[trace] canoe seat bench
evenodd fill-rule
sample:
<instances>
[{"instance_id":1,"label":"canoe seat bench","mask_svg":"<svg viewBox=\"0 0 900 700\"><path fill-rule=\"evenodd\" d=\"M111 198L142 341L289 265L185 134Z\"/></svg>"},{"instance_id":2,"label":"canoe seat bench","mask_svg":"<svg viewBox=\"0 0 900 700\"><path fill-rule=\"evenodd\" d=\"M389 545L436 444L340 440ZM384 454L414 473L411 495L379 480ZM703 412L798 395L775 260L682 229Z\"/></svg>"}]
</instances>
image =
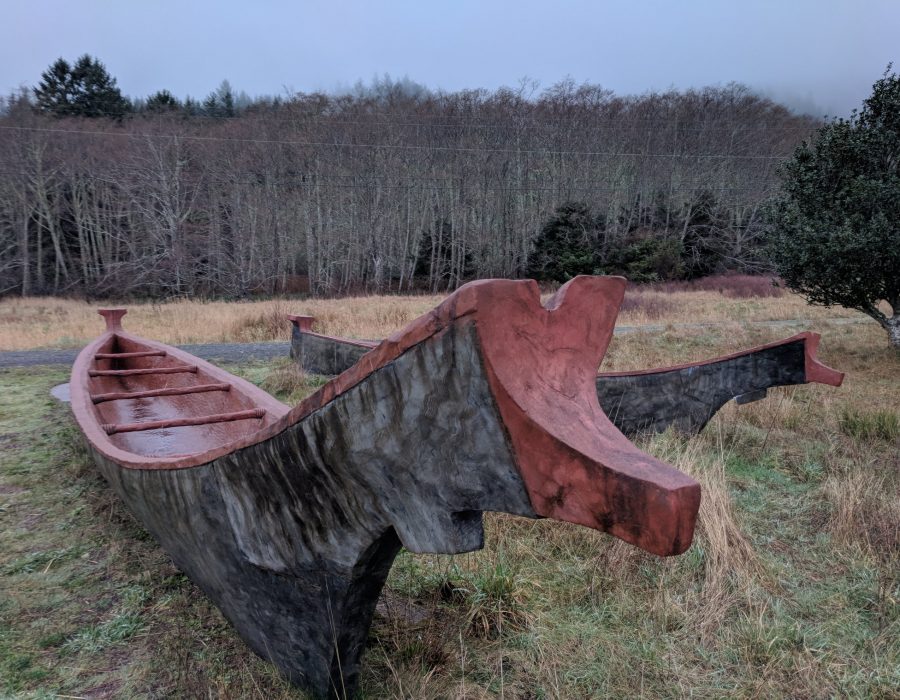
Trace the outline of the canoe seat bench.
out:
<instances>
[{"instance_id":1,"label":"canoe seat bench","mask_svg":"<svg viewBox=\"0 0 900 700\"><path fill-rule=\"evenodd\" d=\"M154 421L120 424L105 424L100 427L109 435L118 433L133 432L178 427L186 427L241 420L260 419L264 417L266 412L261 408L255 408L236 412L211 414L204 416L188 417Z\"/></svg>"}]
</instances>

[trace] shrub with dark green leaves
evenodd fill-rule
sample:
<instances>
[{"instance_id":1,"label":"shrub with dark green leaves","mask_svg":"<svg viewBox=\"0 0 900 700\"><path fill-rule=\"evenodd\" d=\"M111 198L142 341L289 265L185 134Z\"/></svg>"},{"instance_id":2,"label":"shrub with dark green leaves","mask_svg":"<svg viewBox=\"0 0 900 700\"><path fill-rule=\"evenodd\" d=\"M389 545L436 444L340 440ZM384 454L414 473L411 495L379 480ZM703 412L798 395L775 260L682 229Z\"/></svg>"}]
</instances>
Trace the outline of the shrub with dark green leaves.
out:
<instances>
[{"instance_id":1,"label":"shrub with dark green leaves","mask_svg":"<svg viewBox=\"0 0 900 700\"><path fill-rule=\"evenodd\" d=\"M783 282L816 305L839 305L869 314L888 332L891 344L900 350L900 79L889 67L858 114L854 112L850 119L835 119L820 129L811 143L803 142L782 170L783 192L775 205L770 255ZM888 315L877 307L880 301L886 302L893 310Z\"/></svg>"}]
</instances>

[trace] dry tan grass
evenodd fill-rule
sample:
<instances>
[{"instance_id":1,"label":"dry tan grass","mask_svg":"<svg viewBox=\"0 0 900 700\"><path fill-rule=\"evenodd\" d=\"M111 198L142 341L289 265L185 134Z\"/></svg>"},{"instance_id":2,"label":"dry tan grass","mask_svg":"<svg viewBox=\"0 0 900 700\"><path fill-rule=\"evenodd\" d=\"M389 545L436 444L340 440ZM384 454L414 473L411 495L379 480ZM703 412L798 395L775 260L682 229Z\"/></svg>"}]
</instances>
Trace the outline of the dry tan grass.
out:
<instances>
[{"instance_id":1,"label":"dry tan grass","mask_svg":"<svg viewBox=\"0 0 900 700\"><path fill-rule=\"evenodd\" d=\"M291 313L313 314L320 319L319 330L336 335L379 338L399 328L436 305L443 297L409 296L405 297L369 297L302 301L283 299L249 302L212 302L181 300L162 303L92 303L56 298L3 299L0 303L0 350L16 350L40 347L79 347L102 331L102 321L95 311L100 308L120 305L129 308L123 325L134 333L170 344L201 342L242 342L290 339L290 325L284 316Z\"/></svg>"},{"instance_id":2,"label":"dry tan grass","mask_svg":"<svg viewBox=\"0 0 900 700\"><path fill-rule=\"evenodd\" d=\"M708 435L685 441L667 433L653 440L647 448L650 452L698 480L702 488L702 498L698 521L695 546L702 549L703 557L702 585L681 603L682 612L691 619L702 639L708 640L733 608L743 604L749 598L761 572L755 551L743 532L735 516L733 502L727 485L725 447L714 438L710 440ZM671 559L665 561L670 568L678 565ZM660 589L664 602L669 601L664 589ZM717 442L711 450L709 442Z\"/></svg>"},{"instance_id":3,"label":"dry tan grass","mask_svg":"<svg viewBox=\"0 0 900 700\"><path fill-rule=\"evenodd\" d=\"M0 350L20 350L42 347L79 347L95 337L103 327L96 313L97 308L122 305L130 309L124 326L137 334L171 344L210 342L240 342L289 339L289 325L283 318L288 313L313 315L318 319L317 330L332 335L371 339L379 339L399 329L440 302L444 296L421 295L417 296L376 296L333 299L281 299L247 302L217 302L179 300L162 303L93 303L52 297L18 298L8 297L0 300ZM675 292L629 291L629 296L639 302L627 304L618 321L622 326L668 323L731 323L736 329L744 322L801 318L817 320L860 316L852 311L809 306L800 296L788 294L779 298L732 299L716 291L679 291Z\"/></svg>"},{"instance_id":4,"label":"dry tan grass","mask_svg":"<svg viewBox=\"0 0 900 700\"><path fill-rule=\"evenodd\" d=\"M843 544L857 545L879 557L889 559L900 557L900 500L897 496L895 479L876 460L862 459L856 462L842 463L825 482L822 490L833 506L828 525L837 540ZM900 461L895 460L889 468L895 470L900 469Z\"/></svg>"}]
</instances>

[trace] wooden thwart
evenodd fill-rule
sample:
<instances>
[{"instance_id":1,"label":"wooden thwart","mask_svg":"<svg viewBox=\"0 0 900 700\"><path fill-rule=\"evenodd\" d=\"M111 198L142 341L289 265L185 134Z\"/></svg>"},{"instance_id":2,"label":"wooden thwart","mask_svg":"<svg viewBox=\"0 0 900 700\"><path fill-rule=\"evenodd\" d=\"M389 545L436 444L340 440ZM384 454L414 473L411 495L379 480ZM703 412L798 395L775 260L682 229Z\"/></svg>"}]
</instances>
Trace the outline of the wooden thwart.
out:
<instances>
[{"instance_id":1,"label":"wooden thwart","mask_svg":"<svg viewBox=\"0 0 900 700\"><path fill-rule=\"evenodd\" d=\"M173 387L149 390L129 392L114 392L99 394L92 394L91 399L95 404L109 401L146 398L162 396L170 396L217 391L229 391L232 385L225 383L216 383L214 384L204 384L182 387Z\"/></svg>"},{"instance_id":2,"label":"wooden thwart","mask_svg":"<svg viewBox=\"0 0 900 700\"><path fill-rule=\"evenodd\" d=\"M125 359L155 356L165 356L167 355L166 351L160 350L150 350L146 351L125 352L119 353L98 353L94 355L95 359Z\"/></svg>"},{"instance_id":3,"label":"wooden thwart","mask_svg":"<svg viewBox=\"0 0 900 700\"><path fill-rule=\"evenodd\" d=\"M90 377L101 376L131 376L157 374L165 374L189 372L196 373L199 368L195 365L186 365L184 366L137 369L115 370L89 370Z\"/></svg>"},{"instance_id":4,"label":"wooden thwart","mask_svg":"<svg viewBox=\"0 0 900 700\"><path fill-rule=\"evenodd\" d=\"M109 436L118 433L141 431L177 427L183 427L250 419L259 419L265 417L265 409L257 408L237 412L214 414L203 416L124 424L103 424L102 428Z\"/></svg>"}]
</instances>

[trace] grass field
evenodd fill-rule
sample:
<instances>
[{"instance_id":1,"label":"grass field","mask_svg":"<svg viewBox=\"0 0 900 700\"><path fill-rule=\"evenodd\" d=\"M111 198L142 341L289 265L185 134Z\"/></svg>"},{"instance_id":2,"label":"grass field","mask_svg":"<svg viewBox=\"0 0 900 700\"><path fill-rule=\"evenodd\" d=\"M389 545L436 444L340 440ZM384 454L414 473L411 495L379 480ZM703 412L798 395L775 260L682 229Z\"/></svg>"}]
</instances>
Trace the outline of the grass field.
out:
<instances>
[{"instance_id":1,"label":"grass field","mask_svg":"<svg viewBox=\"0 0 900 700\"><path fill-rule=\"evenodd\" d=\"M309 314L318 318L317 330L326 334L369 339L383 338L441 302L443 296L421 295L417 296L377 296L330 299L277 299L237 303L231 302L176 300L163 303L138 302L121 304L130 309L124 325L129 331L170 344L210 342L242 342L289 339L289 327L284 317L288 314ZM629 288L618 322L627 325L730 322L739 325L748 322L795 319L824 321L836 318L865 318L859 313L839 308L827 309L808 305L803 298L773 287L769 279L726 276L688 283ZM96 335L103 326L95 310L114 303L90 303L63 298L0 298L0 351L39 348L81 347Z\"/></svg>"},{"instance_id":2,"label":"grass field","mask_svg":"<svg viewBox=\"0 0 900 700\"><path fill-rule=\"evenodd\" d=\"M559 523L488 514L484 551L456 557L401 554L392 570L364 658L362 694L374 698L750 698L900 698L900 411L897 398L900 361L875 323L832 325L822 322L822 360L848 374L843 387L805 386L771 391L767 400L744 406L728 405L698 438L659 435L641 443L645 449L693 474L704 486L696 544L682 557L660 560L593 531ZM243 645L227 623L128 514L87 459L67 412L47 391L68 378L65 367L0 370L0 698L303 698ZM435 300L418 298L241 304L238 311L217 305L181 304L139 307L125 320L133 330L169 341L225 339L248 318L261 328L268 314L305 311L329 319L328 332L377 338ZM723 327L616 336L603 369L621 369L693 360L776 339L786 333L731 322ZM3 347L69 344L100 331L86 305L40 299L24 306L1 304ZM657 292L675 310L665 320L723 320L812 315L795 297L735 299L714 291ZM281 362L227 368L293 402L322 382ZM19 341L11 337L31 313L56 326ZM196 330L187 318L160 326L178 308L209 326Z\"/></svg>"}]
</instances>

